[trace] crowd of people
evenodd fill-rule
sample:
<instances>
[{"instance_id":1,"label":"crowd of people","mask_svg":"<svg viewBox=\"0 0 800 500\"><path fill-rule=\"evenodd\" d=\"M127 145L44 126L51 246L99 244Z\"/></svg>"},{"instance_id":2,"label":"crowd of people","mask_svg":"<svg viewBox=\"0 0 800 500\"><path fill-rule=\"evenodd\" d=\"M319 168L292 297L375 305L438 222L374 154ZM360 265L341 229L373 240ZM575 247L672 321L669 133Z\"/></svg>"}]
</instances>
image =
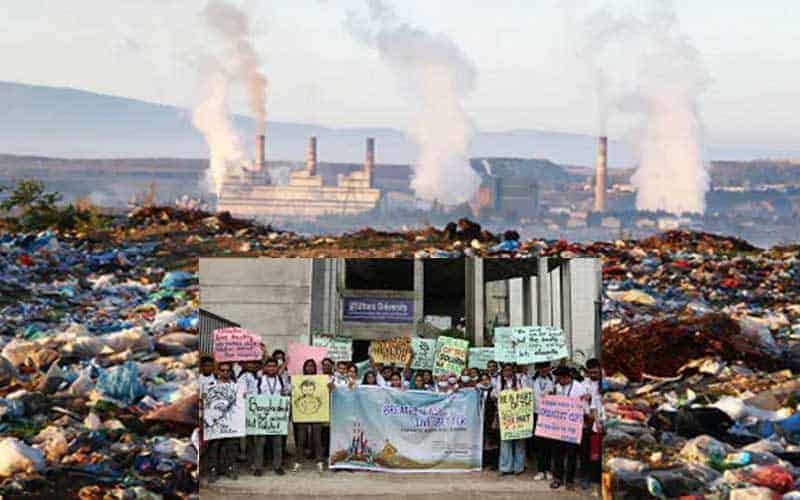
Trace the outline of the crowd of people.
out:
<instances>
[{"instance_id":1,"label":"crowd of people","mask_svg":"<svg viewBox=\"0 0 800 500\"><path fill-rule=\"evenodd\" d=\"M531 367L510 363L501 365L495 361L488 361L486 369L464 368L460 374L455 373L434 377L430 370L412 370L407 367L372 365L360 374L355 363L343 361L335 362L327 358L318 365L314 359L308 359L302 364L303 375L329 375L329 390L337 387L378 386L402 391L409 390L431 391L444 394L467 390L479 391L484 414L483 435L483 467L498 471L502 476L525 473L529 461L535 462L534 480L550 481L550 488L575 488L577 478L582 488L586 489L600 482L601 440L603 429L602 390L602 371L598 359L590 359L580 369L565 364L538 363ZM558 395L581 399L584 407L583 434L580 445L536 436L525 439L501 440L497 399L502 390L520 390L529 387L533 392L534 431L538 417L538 410L543 396ZM252 473L261 477L267 459L276 475L284 475L284 460L290 456L287 449L287 436L253 436L213 440L203 443L201 454L201 478L213 483L221 473L236 480L240 462L245 462ZM219 384L232 384L240 394L291 395L292 378L287 372L287 356L282 350L276 350L262 359L238 363L215 363L212 357L201 358L200 394L210 387ZM330 445L330 423L294 423L290 430L296 443L293 471L299 470L301 456L315 463L320 472L324 470Z\"/></svg>"}]
</instances>

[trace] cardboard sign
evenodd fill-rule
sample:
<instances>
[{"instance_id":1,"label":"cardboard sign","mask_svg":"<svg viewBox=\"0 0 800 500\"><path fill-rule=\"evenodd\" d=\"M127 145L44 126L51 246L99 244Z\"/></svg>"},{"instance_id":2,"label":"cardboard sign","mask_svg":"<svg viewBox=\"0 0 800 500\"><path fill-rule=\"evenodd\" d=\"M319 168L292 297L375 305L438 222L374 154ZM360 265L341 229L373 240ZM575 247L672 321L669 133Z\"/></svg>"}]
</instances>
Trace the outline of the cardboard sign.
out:
<instances>
[{"instance_id":1,"label":"cardboard sign","mask_svg":"<svg viewBox=\"0 0 800 500\"><path fill-rule=\"evenodd\" d=\"M329 378L327 375L298 375L292 377L292 421L296 423L325 423L330 421L330 398L328 386Z\"/></svg>"},{"instance_id":2,"label":"cardboard sign","mask_svg":"<svg viewBox=\"0 0 800 500\"><path fill-rule=\"evenodd\" d=\"M397 337L389 339L370 342L370 357L374 363L389 364L404 366L410 363L412 356L411 339L408 337Z\"/></svg>"},{"instance_id":3,"label":"cardboard sign","mask_svg":"<svg viewBox=\"0 0 800 500\"><path fill-rule=\"evenodd\" d=\"M436 340L432 339L411 338L411 344L413 356L410 368L416 370L432 370L434 366L436 350Z\"/></svg>"},{"instance_id":4,"label":"cardboard sign","mask_svg":"<svg viewBox=\"0 0 800 500\"><path fill-rule=\"evenodd\" d=\"M437 348L433 374L436 377L450 373L459 375L466 365L469 341L442 336L437 339Z\"/></svg>"},{"instance_id":5,"label":"cardboard sign","mask_svg":"<svg viewBox=\"0 0 800 500\"><path fill-rule=\"evenodd\" d=\"M494 329L494 344L496 360L505 363L531 364L539 362L548 362L568 357L568 349L562 328L551 326L522 326L520 327L499 327Z\"/></svg>"},{"instance_id":6,"label":"cardboard sign","mask_svg":"<svg viewBox=\"0 0 800 500\"><path fill-rule=\"evenodd\" d=\"M203 416L203 432L204 440L210 440L245 436L245 398L243 389L240 385L233 383L220 383L210 387L206 387L206 391L202 394Z\"/></svg>"},{"instance_id":7,"label":"cardboard sign","mask_svg":"<svg viewBox=\"0 0 800 500\"><path fill-rule=\"evenodd\" d=\"M341 337L337 337L316 335L312 337L312 345L314 346L327 348L328 356L331 359L335 362L342 361L350 362L352 359L352 339Z\"/></svg>"},{"instance_id":8,"label":"cardboard sign","mask_svg":"<svg viewBox=\"0 0 800 500\"><path fill-rule=\"evenodd\" d=\"M321 373L321 365L322 359L328 357L328 348L295 343L290 341L288 344L288 364L287 368L289 375L298 375L302 374L303 363L310 358L316 361L318 373Z\"/></svg>"},{"instance_id":9,"label":"cardboard sign","mask_svg":"<svg viewBox=\"0 0 800 500\"><path fill-rule=\"evenodd\" d=\"M577 444L581 444L584 416L583 404L580 398L573 398L565 396L548 395L542 398L539 405L537 424L535 432L536 436Z\"/></svg>"},{"instance_id":10,"label":"cardboard sign","mask_svg":"<svg viewBox=\"0 0 800 500\"><path fill-rule=\"evenodd\" d=\"M245 329L235 327L214 330L213 335L213 353L215 361L219 362L228 361L239 361L258 360L262 359L261 337Z\"/></svg>"},{"instance_id":11,"label":"cardboard sign","mask_svg":"<svg viewBox=\"0 0 800 500\"><path fill-rule=\"evenodd\" d=\"M288 435L288 427L290 403L290 398L285 396L262 394L260 395L252 394L247 397L246 412L246 435Z\"/></svg>"},{"instance_id":12,"label":"cardboard sign","mask_svg":"<svg viewBox=\"0 0 800 500\"><path fill-rule=\"evenodd\" d=\"M499 419L501 434L501 440L507 440L524 439L532 436L533 430L533 392L531 388L526 388L515 391L511 390L501 391L498 398L498 403Z\"/></svg>"},{"instance_id":13,"label":"cardboard sign","mask_svg":"<svg viewBox=\"0 0 800 500\"><path fill-rule=\"evenodd\" d=\"M470 348L469 351L468 367L473 368L477 368L482 370L487 368L488 362L494 360L494 348Z\"/></svg>"}]
</instances>

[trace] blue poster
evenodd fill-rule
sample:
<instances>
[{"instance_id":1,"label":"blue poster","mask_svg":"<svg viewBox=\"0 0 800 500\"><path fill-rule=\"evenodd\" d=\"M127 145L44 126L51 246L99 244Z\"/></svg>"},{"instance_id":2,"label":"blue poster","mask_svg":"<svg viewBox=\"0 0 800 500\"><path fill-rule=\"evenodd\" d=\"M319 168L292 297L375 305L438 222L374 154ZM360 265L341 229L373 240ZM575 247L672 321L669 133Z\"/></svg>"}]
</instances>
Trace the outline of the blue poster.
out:
<instances>
[{"instance_id":1,"label":"blue poster","mask_svg":"<svg viewBox=\"0 0 800 500\"><path fill-rule=\"evenodd\" d=\"M374 386L358 386L353 389L338 386L332 393L330 453L330 467L334 469L360 469L393 472L456 472L479 471L482 465L482 438L483 418L479 393L473 389L465 389L449 395L417 390L404 391Z\"/></svg>"},{"instance_id":2,"label":"blue poster","mask_svg":"<svg viewBox=\"0 0 800 500\"><path fill-rule=\"evenodd\" d=\"M371 322L394 323L412 323L414 318L414 301L410 299L359 297L345 297L343 300L343 315L342 320L346 322Z\"/></svg>"}]
</instances>

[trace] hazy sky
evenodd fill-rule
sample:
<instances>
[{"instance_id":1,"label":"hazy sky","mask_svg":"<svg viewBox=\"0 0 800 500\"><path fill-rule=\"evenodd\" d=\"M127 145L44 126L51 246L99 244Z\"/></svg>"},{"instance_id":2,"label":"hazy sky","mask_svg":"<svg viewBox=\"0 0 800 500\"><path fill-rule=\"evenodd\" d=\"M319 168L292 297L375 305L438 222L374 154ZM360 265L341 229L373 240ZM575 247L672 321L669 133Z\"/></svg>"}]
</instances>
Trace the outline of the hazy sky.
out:
<instances>
[{"instance_id":1,"label":"hazy sky","mask_svg":"<svg viewBox=\"0 0 800 500\"><path fill-rule=\"evenodd\" d=\"M3 0L0 4L0 17L5 21L0 32L0 80L71 87L183 106L192 106L196 77L195 62L214 45L198 14L206 2L199 0ZM527 128L594 134L595 112L593 86L581 60L576 57L562 4L568 0L393 0L399 16L415 26L451 37L478 66L478 86L465 105L480 130ZM700 102L709 143L791 149L800 147L800 0L674 0L682 31L699 51L712 81ZM267 119L337 126L402 126L408 115L392 74L373 50L355 41L343 26L347 10L365 11L363 0L230 0L252 13L257 44L269 82ZM609 135L620 136L630 124L625 118L612 114ZM621 2L588 0L592 7ZM246 112L243 98L234 103L237 111Z\"/></svg>"}]
</instances>

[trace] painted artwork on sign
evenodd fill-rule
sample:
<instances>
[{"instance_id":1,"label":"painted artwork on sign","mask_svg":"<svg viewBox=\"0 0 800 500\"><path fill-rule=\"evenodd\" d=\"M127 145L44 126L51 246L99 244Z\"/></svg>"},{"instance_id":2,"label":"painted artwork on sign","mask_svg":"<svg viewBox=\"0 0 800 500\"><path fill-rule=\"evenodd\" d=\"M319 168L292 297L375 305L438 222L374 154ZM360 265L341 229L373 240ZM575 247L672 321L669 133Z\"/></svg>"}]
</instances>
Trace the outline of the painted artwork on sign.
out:
<instances>
[{"instance_id":1,"label":"painted artwork on sign","mask_svg":"<svg viewBox=\"0 0 800 500\"><path fill-rule=\"evenodd\" d=\"M342 321L347 322L397 323L412 323L414 319L414 299L409 299L362 297L345 297L342 302L343 306L342 317Z\"/></svg>"},{"instance_id":2,"label":"painted artwork on sign","mask_svg":"<svg viewBox=\"0 0 800 500\"><path fill-rule=\"evenodd\" d=\"M410 368L416 370L433 370L436 352L436 339L431 339L411 338L411 347L413 356Z\"/></svg>"},{"instance_id":3,"label":"painted artwork on sign","mask_svg":"<svg viewBox=\"0 0 800 500\"><path fill-rule=\"evenodd\" d=\"M246 413L244 392L240 386L234 383L220 383L210 387L206 387L206 391L202 394L204 435L204 440L210 440L244 436L246 431L245 422Z\"/></svg>"},{"instance_id":4,"label":"painted artwork on sign","mask_svg":"<svg viewBox=\"0 0 800 500\"><path fill-rule=\"evenodd\" d=\"M328 386L329 378L327 375L298 375L292 377L292 421L296 423L325 423L329 421L330 417L330 398Z\"/></svg>"},{"instance_id":5,"label":"painted artwork on sign","mask_svg":"<svg viewBox=\"0 0 800 500\"><path fill-rule=\"evenodd\" d=\"M411 338L407 337L396 337L391 339L371 341L370 346L370 357L373 363L382 364L390 364L398 366L405 366L410 363L412 356Z\"/></svg>"}]
</instances>

